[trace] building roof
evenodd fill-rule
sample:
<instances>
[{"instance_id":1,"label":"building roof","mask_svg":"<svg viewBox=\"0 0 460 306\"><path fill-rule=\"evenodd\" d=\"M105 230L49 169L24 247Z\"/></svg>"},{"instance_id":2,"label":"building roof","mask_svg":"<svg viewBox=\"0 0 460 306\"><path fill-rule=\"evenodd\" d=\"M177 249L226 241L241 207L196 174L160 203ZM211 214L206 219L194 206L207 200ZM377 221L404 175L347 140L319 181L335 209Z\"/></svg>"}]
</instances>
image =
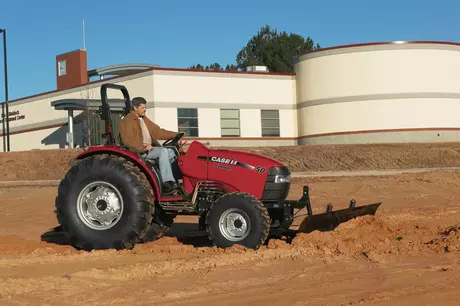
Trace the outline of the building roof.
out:
<instances>
[{"instance_id":1,"label":"building roof","mask_svg":"<svg viewBox=\"0 0 460 306\"><path fill-rule=\"evenodd\" d=\"M312 50L306 50L301 52L299 56L303 55L315 53L321 53L326 51L342 49L347 49L359 47L364 47L387 46L396 46L399 48L412 48L418 45L431 45L440 47L445 46L460 47L460 43L456 42L446 41L385 41L381 42L376 42L362 43L342 45L335 46L323 48Z\"/></svg>"},{"instance_id":2,"label":"building roof","mask_svg":"<svg viewBox=\"0 0 460 306\"><path fill-rule=\"evenodd\" d=\"M311 50L304 51L294 58L294 65L302 61L325 56L344 54L363 52L379 51L402 50L427 49L438 50L460 51L460 43L455 42L437 41L393 41L391 42L378 42L343 45Z\"/></svg>"}]
</instances>

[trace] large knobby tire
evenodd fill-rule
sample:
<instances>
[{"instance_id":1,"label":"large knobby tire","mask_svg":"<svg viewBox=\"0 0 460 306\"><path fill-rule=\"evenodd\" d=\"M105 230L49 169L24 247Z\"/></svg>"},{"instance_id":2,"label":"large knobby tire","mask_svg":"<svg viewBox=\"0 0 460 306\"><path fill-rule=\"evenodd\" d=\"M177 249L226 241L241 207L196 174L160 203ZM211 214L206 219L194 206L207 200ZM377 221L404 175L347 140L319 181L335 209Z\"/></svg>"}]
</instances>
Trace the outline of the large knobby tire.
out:
<instances>
[{"instance_id":1,"label":"large knobby tire","mask_svg":"<svg viewBox=\"0 0 460 306\"><path fill-rule=\"evenodd\" d=\"M119 157L106 155L97 155L85 159L76 164L69 170L64 179L60 183L56 200L56 212L58 221L73 245L77 248L85 250L102 249L131 249L143 236L146 232L152 219L152 193L145 175L131 163ZM113 221L111 225L106 224L110 221Z\"/></svg>"},{"instance_id":2,"label":"large knobby tire","mask_svg":"<svg viewBox=\"0 0 460 306\"><path fill-rule=\"evenodd\" d=\"M140 242L145 243L152 242L157 240L164 236L170 229L174 221L175 215L166 214L163 210L157 209L149 228L144 236L140 240Z\"/></svg>"},{"instance_id":3,"label":"large knobby tire","mask_svg":"<svg viewBox=\"0 0 460 306\"><path fill-rule=\"evenodd\" d=\"M270 226L270 217L266 208L263 203L251 195L239 192L235 192L222 195L211 207L206 218L206 229L210 239L216 247L230 247L235 244L239 244L252 249L258 249L266 240L269 234Z\"/></svg>"}]
</instances>

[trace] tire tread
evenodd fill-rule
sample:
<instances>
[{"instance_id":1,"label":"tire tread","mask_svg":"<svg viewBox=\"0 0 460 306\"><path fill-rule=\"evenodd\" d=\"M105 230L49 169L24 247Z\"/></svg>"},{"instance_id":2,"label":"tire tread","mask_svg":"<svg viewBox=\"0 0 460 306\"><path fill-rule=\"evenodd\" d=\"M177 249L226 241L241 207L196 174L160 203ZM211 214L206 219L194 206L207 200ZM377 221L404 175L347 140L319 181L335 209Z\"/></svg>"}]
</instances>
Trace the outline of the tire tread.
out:
<instances>
[{"instance_id":1,"label":"tire tread","mask_svg":"<svg viewBox=\"0 0 460 306\"><path fill-rule=\"evenodd\" d=\"M98 154L83 159L77 163L74 163L60 183L58 189L58 194L55 201L56 213L57 219L67 236L75 247L86 250L111 248L120 249L132 249L142 238L146 234L152 220L153 192L144 173L133 163L120 156L105 154ZM101 168L114 168L120 175L131 179L126 181L130 184L131 191L135 191L135 203L128 203L136 207L134 223L127 225L129 228L124 238L116 239L102 243L80 240L76 232L70 225L72 216L66 214L68 204L66 200L70 193L72 193L73 183L78 177L79 173L88 172L96 173Z\"/></svg>"}]
</instances>

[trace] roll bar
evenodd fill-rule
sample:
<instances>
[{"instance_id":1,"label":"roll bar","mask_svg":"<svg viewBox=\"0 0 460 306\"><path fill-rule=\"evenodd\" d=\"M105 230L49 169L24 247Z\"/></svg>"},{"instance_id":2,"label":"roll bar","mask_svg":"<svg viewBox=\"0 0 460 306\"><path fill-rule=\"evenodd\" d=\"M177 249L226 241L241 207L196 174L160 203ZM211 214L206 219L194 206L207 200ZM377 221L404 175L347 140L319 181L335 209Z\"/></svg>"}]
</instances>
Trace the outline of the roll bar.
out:
<instances>
[{"instance_id":1,"label":"roll bar","mask_svg":"<svg viewBox=\"0 0 460 306\"><path fill-rule=\"evenodd\" d=\"M128 114L131 109L131 102L129 94L127 89L125 86L116 84L108 83L104 83L106 84L101 85L101 95L102 105L100 108L101 119L105 121L105 130L104 135L107 140L106 144L116 144L115 139L113 135L112 122L112 118L111 114L110 107L107 96L107 89L112 89L121 90L123 94L125 105L124 111L124 115Z\"/></svg>"}]
</instances>

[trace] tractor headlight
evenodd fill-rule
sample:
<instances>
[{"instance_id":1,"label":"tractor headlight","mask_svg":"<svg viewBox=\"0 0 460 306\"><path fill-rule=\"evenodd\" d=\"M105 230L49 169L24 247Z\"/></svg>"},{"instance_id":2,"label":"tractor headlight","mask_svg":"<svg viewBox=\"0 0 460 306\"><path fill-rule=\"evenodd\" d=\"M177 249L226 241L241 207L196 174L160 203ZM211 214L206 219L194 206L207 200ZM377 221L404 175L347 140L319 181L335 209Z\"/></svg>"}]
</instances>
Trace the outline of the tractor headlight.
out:
<instances>
[{"instance_id":1,"label":"tractor headlight","mask_svg":"<svg viewBox=\"0 0 460 306\"><path fill-rule=\"evenodd\" d=\"M287 183L291 182L291 176L289 175L276 175L275 178L275 183Z\"/></svg>"}]
</instances>

